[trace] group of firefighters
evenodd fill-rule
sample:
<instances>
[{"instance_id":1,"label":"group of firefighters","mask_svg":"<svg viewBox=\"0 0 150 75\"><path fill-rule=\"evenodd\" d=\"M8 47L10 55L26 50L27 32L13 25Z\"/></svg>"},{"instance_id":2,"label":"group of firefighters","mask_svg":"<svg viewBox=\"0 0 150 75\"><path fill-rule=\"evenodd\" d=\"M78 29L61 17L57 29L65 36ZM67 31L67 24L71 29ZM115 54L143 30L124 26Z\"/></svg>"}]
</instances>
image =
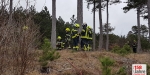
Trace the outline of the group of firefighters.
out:
<instances>
[{"instance_id":1,"label":"group of firefighters","mask_svg":"<svg viewBox=\"0 0 150 75\"><path fill-rule=\"evenodd\" d=\"M80 45L81 49L87 51L92 50L92 33L93 33L91 28L86 24L88 23L83 23L82 26L81 32L78 32L80 27L80 25L76 23L76 25L75 23L73 29L67 28L65 29L66 33L65 36L65 40L63 41L60 35L59 37L58 35L57 40L57 45L56 46L58 50L60 50L66 48L75 50L79 50L79 36L81 39L81 44Z\"/></svg>"}]
</instances>

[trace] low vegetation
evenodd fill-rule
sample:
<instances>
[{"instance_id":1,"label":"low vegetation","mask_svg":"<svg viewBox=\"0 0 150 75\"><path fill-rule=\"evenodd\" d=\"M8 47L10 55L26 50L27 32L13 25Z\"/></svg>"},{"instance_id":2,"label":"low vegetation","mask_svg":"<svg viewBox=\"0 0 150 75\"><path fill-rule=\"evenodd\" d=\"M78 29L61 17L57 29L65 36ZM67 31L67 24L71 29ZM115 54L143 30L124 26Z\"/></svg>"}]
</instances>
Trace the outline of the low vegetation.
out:
<instances>
[{"instance_id":1,"label":"low vegetation","mask_svg":"<svg viewBox=\"0 0 150 75\"><path fill-rule=\"evenodd\" d=\"M130 46L126 44L122 47L121 49L118 45L113 48L112 51L113 52L119 54L123 56L128 54L133 52L132 51L132 50Z\"/></svg>"},{"instance_id":2,"label":"low vegetation","mask_svg":"<svg viewBox=\"0 0 150 75\"><path fill-rule=\"evenodd\" d=\"M108 57L102 57L104 58L100 58L100 61L102 65L102 74L105 75L112 75L111 70L111 68L109 67L113 66L114 62L113 60Z\"/></svg>"},{"instance_id":3,"label":"low vegetation","mask_svg":"<svg viewBox=\"0 0 150 75\"><path fill-rule=\"evenodd\" d=\"M114 75L127 75L126 69L123 65L123 67L121 67L117 73Z\"/></svg>"},{"instance_id":4,"label":"low vegetation","mask_svg":"<svg viewBox=\"0 0 150 75\"><path fill-rule=\"evenodd\" d=\"M39 61L41 66L43 67L41 68L49 67L47 66L49 61L52 61L59 58L60 56L60 54L54 50L52 49L50 44L49 39L45 38L44 41L44 42L41 47L42 47L42 51L43 51L41 56L40 57ZM45 72L46 72L46 71L45 70Z\"/></svg>"}]
</instances>

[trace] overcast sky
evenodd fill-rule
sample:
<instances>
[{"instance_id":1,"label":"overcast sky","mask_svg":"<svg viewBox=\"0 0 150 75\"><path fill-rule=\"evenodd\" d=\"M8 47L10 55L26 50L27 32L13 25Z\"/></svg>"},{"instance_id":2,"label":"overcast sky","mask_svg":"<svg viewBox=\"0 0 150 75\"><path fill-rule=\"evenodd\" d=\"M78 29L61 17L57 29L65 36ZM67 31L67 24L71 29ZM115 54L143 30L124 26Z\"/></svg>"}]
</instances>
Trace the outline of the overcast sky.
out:
<instances>
[{"instance_id":1,"label":"overcast sky","mask_svg":"<svg viewBox=\"0 0 150 75\"><path fill-rule=\"evenodd\" d=\"M127 4L122 3L121 4L113 5L109 6L109 23L111 23L111 26L116 28L115 29L113 32L114 34L119 35L127 35L128 31L130 31L132 26L135 25L137 25L136 12L135 10L132 10L127 13L123 13L123 12L122 8ZM58 18L60 15L65 21L69 21L70 23L70 19L73 14L76 16L77 16L77 0L56 0L56 17ZM87 3L83 0L84 4L83 2L83 22L85 22L90 26L93 28L93 15L91 11L91 9L87 9ZM37 11L41 11L45 5L46 7L47 5L49 12L50 10L50 14L52 14L52 0L36 0L36 3L35 0L34 0L29 4L35 4L36 9ZM14 6L26 6L26 4L24 0L20 0L19 5L17 0L15 0ZM98 26L99 28L99 23L98 12L96 12L96 30L97 34L99 31ZM103 23L106 23L106 11L102 11L103 13L102 12L102 17ZM143 20L143 18L141 18L141 24L145 24L147 27L147 20ZM92 6L91 7L92 9Z\"/></svg>"}]
</instances>

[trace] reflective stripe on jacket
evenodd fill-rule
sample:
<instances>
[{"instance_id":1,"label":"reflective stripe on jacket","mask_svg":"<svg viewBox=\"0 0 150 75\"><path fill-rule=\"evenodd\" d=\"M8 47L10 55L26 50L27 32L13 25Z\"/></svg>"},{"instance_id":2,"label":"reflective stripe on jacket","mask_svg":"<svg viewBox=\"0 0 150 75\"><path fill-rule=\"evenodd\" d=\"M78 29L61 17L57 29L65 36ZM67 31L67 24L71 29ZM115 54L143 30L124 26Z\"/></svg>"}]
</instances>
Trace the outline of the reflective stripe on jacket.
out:
<instances>
[{"instance_id":1,"label":"reflective stripe on jacket","mask_svg":"<svg viewBox=\"0 0 150 75\"><path fill-rule=\"evenodd\" d=\"M65 40L70 41L71 41L71 36L70 32L66 32L65 39Z\"/></svg>"},{"instance_id":2,"label":"reflective stripe on jacket","mask_svg":"<svg viewBox=\"0 0 150 75\"><path fill-rule=\"evenodd\" d=\"M72 34L72 38L75 38L79 36L78 31L79 30L72 29L71 34Z\"/></svg>"},{"instance_id":3,"label":"reflective stripe on jacket","mask_svg":"<svg viewBox=\"0 0 150 75\"><path fill-rule=\"evenodd\" d=\"M91 39L92 41L92 30L88 30L88 39Z\"/></svg>"},{"instance_id":4,"label":"reflective stripe on jacket","mask_svg":"<svg viewBox=\"0 0 150 75\"><path fill-rule=\"evenodd\" d=\"M88 38L87 33L87 27L85 28L83 28L81 32L81 38Z\"/></svg>"}]
</instances>

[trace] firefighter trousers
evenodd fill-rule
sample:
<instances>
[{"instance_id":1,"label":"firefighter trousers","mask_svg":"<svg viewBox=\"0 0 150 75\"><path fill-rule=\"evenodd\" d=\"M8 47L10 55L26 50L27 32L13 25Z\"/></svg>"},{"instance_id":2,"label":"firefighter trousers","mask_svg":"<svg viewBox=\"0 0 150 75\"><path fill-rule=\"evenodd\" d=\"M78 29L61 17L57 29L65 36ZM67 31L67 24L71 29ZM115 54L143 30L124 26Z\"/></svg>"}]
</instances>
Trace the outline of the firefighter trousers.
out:
<instances>
[{"instance_id":1,"label":"firefighter trousers","mask_svg":"<svg viewBox=\"0 0 150 75\"><path fill-rule=\"evenodd\" d=\"M87 50L88 42L86 38L81 38L81 47L82 49Z\"/></svg>"},{"instance_id":2,"label":"firefighter trousers","mask_svg":"<svg viewBox=\"0 0 150 75\"><path fill-rule=\"evenodd\" d=\"M92 50L92 39L87 39L88 43L88 48L87 46L88 51L91 50Z\"/></svg>"},{"instance_id":3,"label":"firefighter trousers","mask_svg":"<svg viewBox=\"0 0 150 75\"><path fill-rule=\"evenodd\" d=\"M77 49L79 49L78 44L78 42L79 38L73 38L73 49L79 50Z\"/></svg>"}]
</instances>

